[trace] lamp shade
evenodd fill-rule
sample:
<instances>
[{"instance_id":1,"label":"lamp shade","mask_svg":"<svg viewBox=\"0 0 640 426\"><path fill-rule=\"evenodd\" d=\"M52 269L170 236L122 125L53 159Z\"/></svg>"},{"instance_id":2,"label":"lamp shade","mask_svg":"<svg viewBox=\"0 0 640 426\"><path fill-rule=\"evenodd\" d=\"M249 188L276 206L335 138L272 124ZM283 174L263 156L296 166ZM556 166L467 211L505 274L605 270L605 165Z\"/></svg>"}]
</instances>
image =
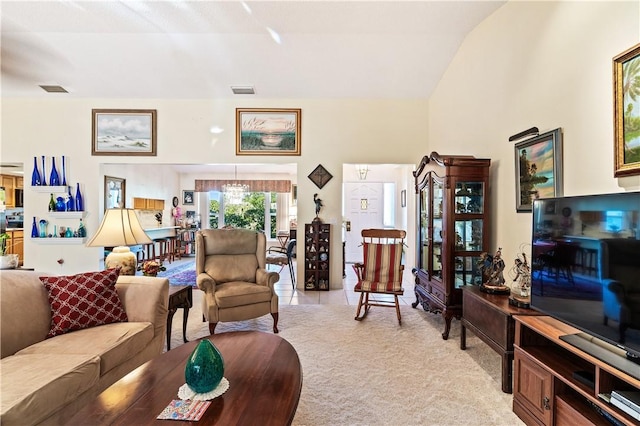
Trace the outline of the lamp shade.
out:
<instances>
[{"instance_id":1,"label":"lamp shade","mask_svg":"<svg viewBox=\"0 0 640 426\"><path fill-rule=\"evenodd\" d=\"M152 241L143 230L139 222L137 215L133 209L108 209L97 232L86 245L90 247L113 247L112 251L105 259L105 268L111 268L120 267L120 274L125 275L135 275L136 267L136 257L130 250L128 246L153 243Z\"/></svg>"},{"instance_id":2,"label":"lamp shade","mask_svg":"<svg viewBox=\"0 0 640 426\"><path fill-rule=\"evenodd\" d=\"M127 246L142 244L150 244L152 241L143 230L134 209L108 209L105 214L97 232L87 243L87 247L104 247Z\"/></svg>"}]
</instances>

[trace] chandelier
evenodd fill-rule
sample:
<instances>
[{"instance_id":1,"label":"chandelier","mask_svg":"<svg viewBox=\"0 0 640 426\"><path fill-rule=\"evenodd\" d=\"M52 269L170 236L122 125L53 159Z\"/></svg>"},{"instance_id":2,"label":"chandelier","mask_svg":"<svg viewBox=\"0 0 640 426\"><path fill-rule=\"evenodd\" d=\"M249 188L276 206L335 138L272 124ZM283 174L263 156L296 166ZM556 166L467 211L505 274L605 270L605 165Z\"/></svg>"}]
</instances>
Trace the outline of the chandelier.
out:
<instances>
[{"instance_id":1,"label":"chandelier","mask_svg":"<svg viewBox=\"0 0 640 426\"><path fill-rule=\"evenodd\" d=\"M243 201L249 190L249 186L245 184L241 184L237 182L237 166L234 166L234 182L230 184L223 185L223 189L225 200L228 204L237 205L242 204Z\"/></svg>"}]
</instances>

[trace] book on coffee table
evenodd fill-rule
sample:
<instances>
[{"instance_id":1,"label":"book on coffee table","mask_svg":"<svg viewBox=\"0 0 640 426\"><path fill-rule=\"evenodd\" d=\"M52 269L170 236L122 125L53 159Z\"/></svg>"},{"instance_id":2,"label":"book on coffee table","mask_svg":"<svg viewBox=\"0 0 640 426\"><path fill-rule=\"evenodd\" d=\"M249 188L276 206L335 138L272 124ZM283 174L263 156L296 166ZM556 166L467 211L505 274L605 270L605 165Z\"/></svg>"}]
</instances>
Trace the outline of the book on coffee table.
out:
<instances>
[{"instance_id":1,"label":"book on coffee table","mask_svg":"<svg viewBox=\"0 0 640 426\"><path fill-rule=\"evenodd\" d=\"M211 403L211 401L187 400L182 400L178 399L172 401L160 414L156 419L173 420L177 420L198 421L202 416Z\"/></svg>"}]
</instances>

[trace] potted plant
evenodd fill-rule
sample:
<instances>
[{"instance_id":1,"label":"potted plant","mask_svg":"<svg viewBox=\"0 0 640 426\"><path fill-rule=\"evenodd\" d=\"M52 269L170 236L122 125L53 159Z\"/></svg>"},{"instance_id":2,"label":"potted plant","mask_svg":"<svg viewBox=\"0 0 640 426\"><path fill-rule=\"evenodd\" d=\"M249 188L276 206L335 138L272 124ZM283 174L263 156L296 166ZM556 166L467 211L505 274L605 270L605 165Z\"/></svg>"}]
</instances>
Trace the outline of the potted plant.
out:
<instances>
[{"instance_id":1,"label":"potted plant","mask_svg":"<svg viewBox=\"0 0 640 426\"><path fill-rule=\"evenodd\" d=\"M6 240L11 238L9 234L5 232L0 234L0 269L10 269L18 267L18 256L15 254L6 254Z\"/></svg>"}]
</instances>

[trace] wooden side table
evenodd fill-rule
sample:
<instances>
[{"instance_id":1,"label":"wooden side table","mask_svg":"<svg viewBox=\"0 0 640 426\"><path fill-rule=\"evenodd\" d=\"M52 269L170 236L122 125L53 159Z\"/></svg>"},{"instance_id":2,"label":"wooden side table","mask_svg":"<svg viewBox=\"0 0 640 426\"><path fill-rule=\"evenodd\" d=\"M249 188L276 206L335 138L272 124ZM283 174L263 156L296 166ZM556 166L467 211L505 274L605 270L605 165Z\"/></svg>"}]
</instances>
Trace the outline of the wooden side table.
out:
<instances>
[{"instance_id":1,"label":"wooden side table","mask_svg":"<svg viewBox=\"0 0 640 426\"><path fill-rule=\"evenodd\" d=\"M460 346L462 350L466 349L466 332L467 328L499 354L502 358L502 391L506 393L512 393L513 385L512 381L514 352L515 322L512 315L544 315L534 310L516 307L509 304L507 295L488 294L481 291L478 286L462 286L462 292L463 298L461 323Z\"/></svg>"},{"instance_id":2,"label":"wooden side table","mask_svg":"<svg viewBox=\"0 0 640 426\"><path fill-rule=\"evenodd\" d=\"M174 315L178 308L183 308L183 339L184 343L188 342L186 335L186 329L189 311L193 304L192 293L192 286L188 285L186 286L170 286L169 293L167 324L166 335L167 351L171 350L171 332L173 315Z\"/></svg>"}]
</instances>

